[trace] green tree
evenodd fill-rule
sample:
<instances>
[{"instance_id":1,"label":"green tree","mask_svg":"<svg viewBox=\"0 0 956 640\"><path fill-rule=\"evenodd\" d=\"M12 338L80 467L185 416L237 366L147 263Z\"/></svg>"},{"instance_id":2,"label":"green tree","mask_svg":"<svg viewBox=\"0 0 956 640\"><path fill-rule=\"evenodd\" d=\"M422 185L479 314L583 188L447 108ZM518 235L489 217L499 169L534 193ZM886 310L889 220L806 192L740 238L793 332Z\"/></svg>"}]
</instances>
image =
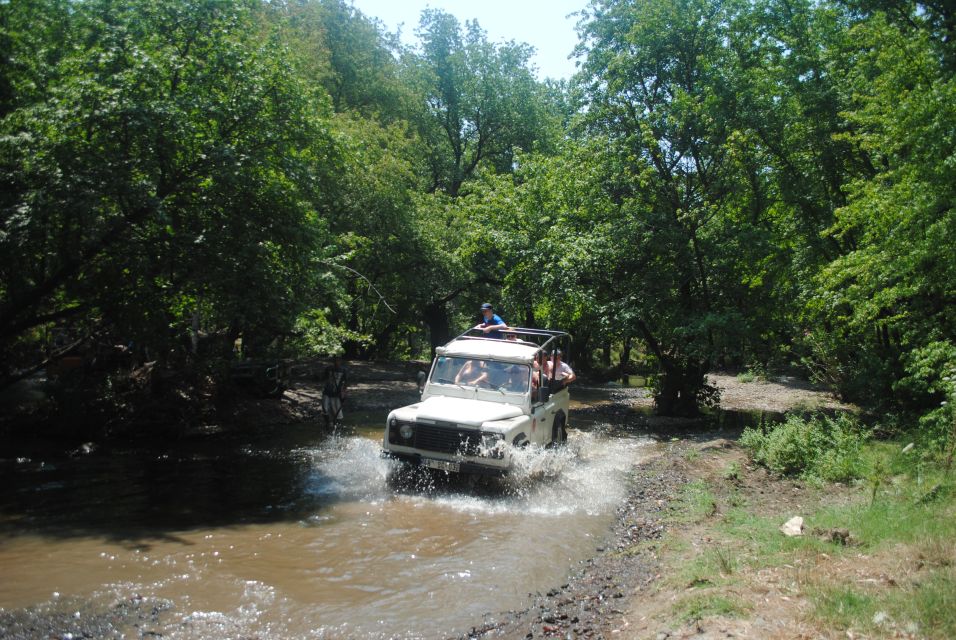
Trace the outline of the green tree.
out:
<instances>
[{"instance_id":1,"label":"green tree","mask_svg":"<svg viewBox=\"0 0 956 640\"><path fill-rule=\"evenodd\" d=\"M723 4L706 0L659 0L638 4L614 1L593 3L582 29L586 58L580 79L588 100L584 131L595 140L594 156L614 212L596 225L582 275L597 292L602 316L622 325L617 333L636 332L660 366L655 398L659 412L666 414L692 414L709 395L704 376L718 358L738 355L758 323L744 312L752 302L766 296L772 278L754 278L751 266L765 260L769 249L764 207L751 205L760 192L746 180L749 146L741 143L732 125L732 101L728 101L729 15Z\"/></svg>"},{"instance_id":2,"label":"green tree","mask_svg":"<svg viewBox=\"0 0 956 640\"><path fill-rule=\"evenodd\" d=\"M258 28L255 3L209 0L188 4L163 0L143 0L123 4L95 1L72 5L64 19L76 45L62 49L43 86L13 97L14 108L0 122L0 169L7 188L2 204L0 246L0 340L7 353L34 329L69 318L161 359L188 351L190 333L219 336L224 349L242 332L250 341L286 330L306 299L302 292L313 292L314 257L326 240L321 215L337 164L336 150L327 130L327 104L298 81L282 45ZM24 33L30 16L9 12L7 26L10 33ZM15 57L43 50L28 41ZM9 369L18 365L11 358L1 358ZM44 46L55 49L63 44L52 40Z\"/></svg>"},{"instance_id":3,"label":"green tree","mask_svg":"<svg viewBox=\"0 0 956 640\"><path fill-rule=\"evenodd\" d=\"M915 4L893 3L894 12L875 11L851 28L852 62L846 79L853 97L845 116L856 126L846 138L872 157L875 175L860 175L847 186L847 204L838 210L831 236L854 239L848 250L827 265L814 282L819 288L809 307L820 324L813 331L847 395L876 406L893 400L894 405L924 412L944 399L937 380L947 367L944 357L939 363L941 369L927 378L928 368L920 365L933 353L952 352L956 339L956 268L949 257L956 246L956 172L953 161L956 126L956 80L948 57L939 53L945 44L936 39L941 25L939 15L918 9ZM931 394L916 389L938 389Z\"/></svg>"},{"instance_id":4,"label":"green tree","mask_svg":"<svg viewBox=\"0 0 956 640\"><path fill-rule=\"evenodd\" d=\"M546 108L529 63L532 50L529 46L512 42L498 44L490 43L476 21L467 22L463 30L456 17L442 11L430 9L423 12L418 33L421 43L421 54L412 60L417 82L428 106L428 119L424 124L423 137L429 147L432 190L440 189L454 197L483 162L501 172L509 172L512 167L515 150L531 151L536 145L548 145L542 134L549 131L548 119L551 115Z\"/></svg>"}]
</instances>

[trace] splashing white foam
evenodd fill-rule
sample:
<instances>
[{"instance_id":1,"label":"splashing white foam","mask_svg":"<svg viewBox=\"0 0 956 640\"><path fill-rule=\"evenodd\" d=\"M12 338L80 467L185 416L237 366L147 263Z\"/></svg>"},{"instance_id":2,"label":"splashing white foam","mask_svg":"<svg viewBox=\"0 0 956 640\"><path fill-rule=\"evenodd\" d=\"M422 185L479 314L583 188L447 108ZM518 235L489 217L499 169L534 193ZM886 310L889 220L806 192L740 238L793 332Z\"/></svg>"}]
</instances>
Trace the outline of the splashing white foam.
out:
<instances>
[{"instance_id":1,"label":"splashing white foam","mask_svg":"<svg viewBox=\"0 0 956 640\"><path fill-rule=\"evenodd\" d=\"M415 476L400 493L402 498L415 502L424 500L452 509L493 514L509 512L556 516L578 513L594 514L605 513L620 501L626 490L626 475L649 442L645 439L608 438L599 434L572 431L566 446L549 449L530 447L512 450L513 466L510 475L498 481L474 483L464 478L454 478L444 483L441 474ZM315 451L315 473L310 488L313 494L341 499L375 502L395 496L398 491L389 488L388 478L400 470L400 463L380 458L380 446L377 441L356 437L336 437Z\"/></svg>"}]
</instances>

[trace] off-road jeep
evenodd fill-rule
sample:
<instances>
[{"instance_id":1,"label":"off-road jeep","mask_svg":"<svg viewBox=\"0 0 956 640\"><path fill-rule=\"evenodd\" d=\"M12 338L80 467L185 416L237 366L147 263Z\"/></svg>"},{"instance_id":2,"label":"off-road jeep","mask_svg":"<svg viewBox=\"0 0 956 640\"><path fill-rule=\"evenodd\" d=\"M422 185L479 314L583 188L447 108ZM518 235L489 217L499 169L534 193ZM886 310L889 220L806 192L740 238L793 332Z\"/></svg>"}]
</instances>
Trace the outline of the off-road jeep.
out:
<instances>
[{"instance_id":1,"label":"off-road jeep","mask_svg":"<svg viewBox=\"0 0 956 640\"><path fill-rule=\"evenodd\" d=\"M512 328L508 339L478 337L469 331L438 349L419 402L393 410L388 416L383 442L385 456L442 471L484 475L507 474L511 466L513 448L534 445L545 447L566 442L569 394L566 387L549 379L543 372L545 361L559 345L567 349L571 340L567 333L532 329Z\"/></svg>"}]
</instances>

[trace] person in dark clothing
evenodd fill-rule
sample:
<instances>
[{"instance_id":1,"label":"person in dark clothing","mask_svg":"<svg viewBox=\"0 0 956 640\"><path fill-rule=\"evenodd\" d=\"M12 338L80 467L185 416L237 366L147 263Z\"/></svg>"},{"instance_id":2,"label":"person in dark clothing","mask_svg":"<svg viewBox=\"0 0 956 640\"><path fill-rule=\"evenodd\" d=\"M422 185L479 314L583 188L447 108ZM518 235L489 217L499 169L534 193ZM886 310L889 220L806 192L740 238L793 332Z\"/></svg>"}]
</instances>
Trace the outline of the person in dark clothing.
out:
<instances>
[{"instance_id":1,"label":"person in dark clothing","mask_svg":"<svg viewBox=\"0 0 956 640\"><path fill-rule=\"evenodd\" d=\"M324 370L323 377L324 383L322 395L322 402L327 427L332 427L344 418L342 404L346 393L347 383L347 370L342 366L340 357L336 355L333 359L333 363Z\"/></svg>"}]
</instances>

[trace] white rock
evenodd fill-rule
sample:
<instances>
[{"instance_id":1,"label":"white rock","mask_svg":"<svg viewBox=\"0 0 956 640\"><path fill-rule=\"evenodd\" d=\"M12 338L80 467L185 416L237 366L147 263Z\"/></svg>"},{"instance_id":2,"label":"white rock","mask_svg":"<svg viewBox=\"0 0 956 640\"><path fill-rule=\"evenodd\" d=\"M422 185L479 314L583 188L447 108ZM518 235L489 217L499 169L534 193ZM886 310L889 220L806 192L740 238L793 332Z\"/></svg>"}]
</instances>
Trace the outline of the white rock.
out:
<instances>
[{"instance_id":1,"label":"white rock","mask_svg":"<svg viewBox=\"0 0 956 640\"><path fill-rule=\"evenodd\" d=\"M783 525L780 528L781 532L790 537L797 536L801 536L803 533L803 518L799 516L794 516Z\"/></svg>"}]
</instances>

